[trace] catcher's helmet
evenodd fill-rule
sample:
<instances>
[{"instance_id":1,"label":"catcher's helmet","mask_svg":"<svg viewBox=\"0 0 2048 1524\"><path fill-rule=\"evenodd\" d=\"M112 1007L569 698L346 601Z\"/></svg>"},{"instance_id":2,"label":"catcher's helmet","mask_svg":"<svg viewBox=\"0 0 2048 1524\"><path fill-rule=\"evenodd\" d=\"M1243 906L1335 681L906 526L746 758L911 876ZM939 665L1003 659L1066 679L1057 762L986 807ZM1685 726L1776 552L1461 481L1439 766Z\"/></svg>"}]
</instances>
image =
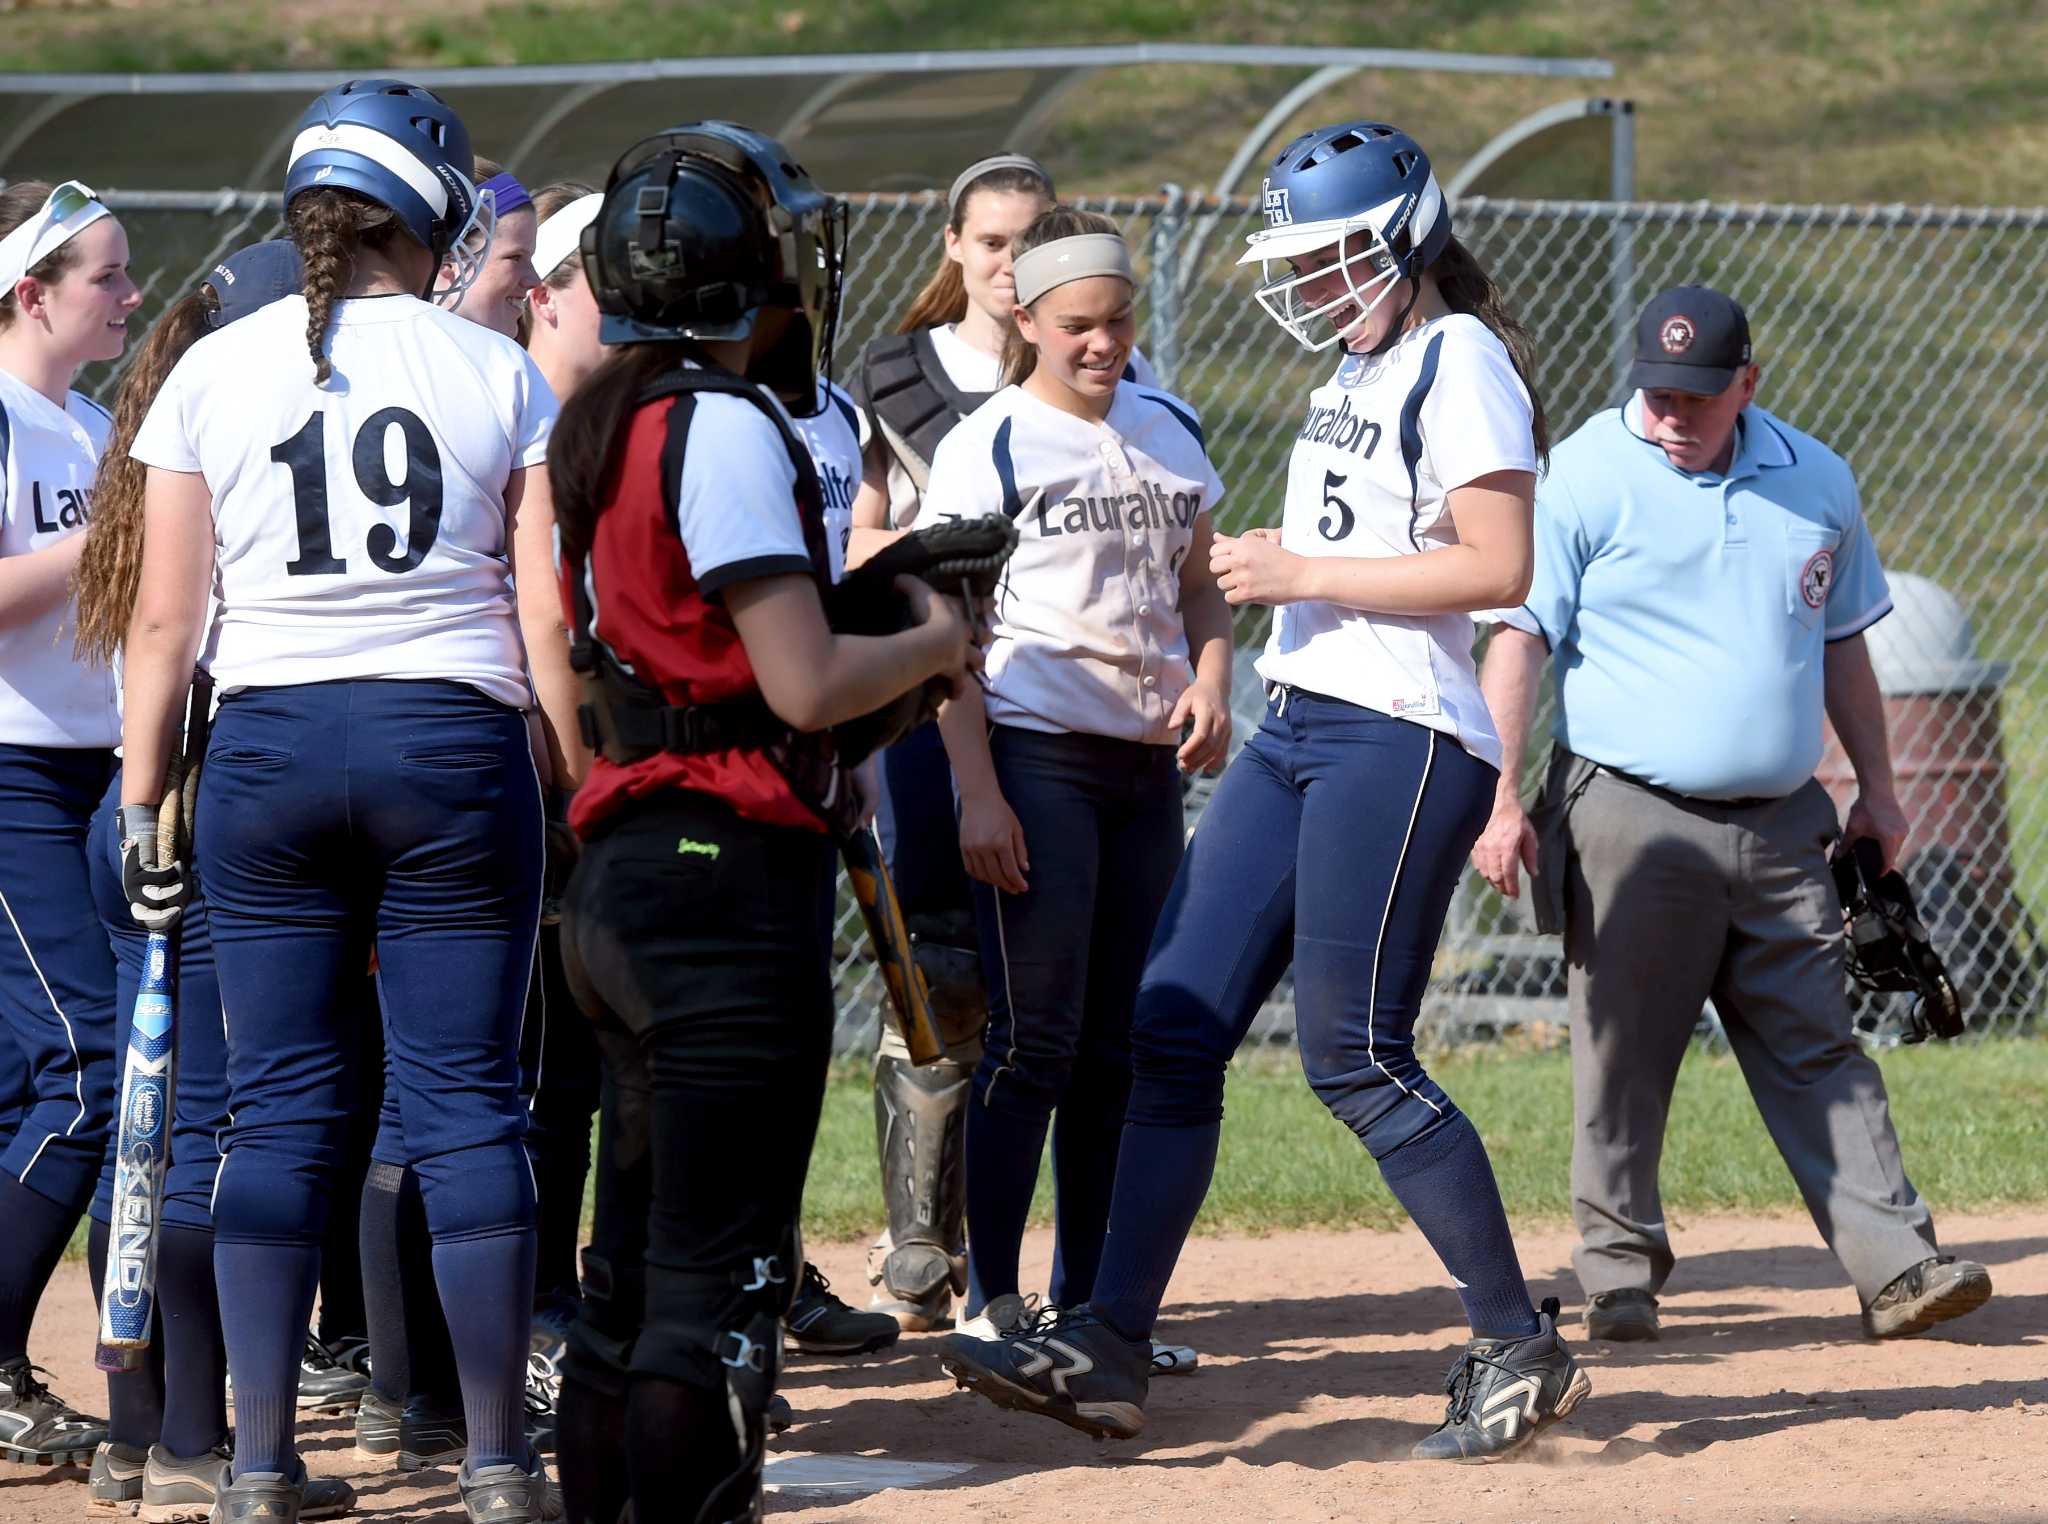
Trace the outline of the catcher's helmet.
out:
<instances>
[{"instance_id":1,"label":"catcher's helmet","mask_svg":"<svg viewBox=\"0 0 2048 1524\"><path fill-rule=\"evenodd\" d=\"M317 188L346 188L390 209L417 242L454 268L455 281L435 295L444 304L457 300L479 274L487 257L493 226L491 197L479 193L472 180L474 157L467 131L456 112L431 91L393 78L350 81L321 94L301 117L288 158L284 199L287 210L296 196ZM464 247L473 229L484 231L475 248Z\"/></svg>"},{"instance_id":2,"label":"catcher's helmet","mask_svg":"<svg viewBox=\"0 0 2048 1524\"><path fill-rule=\"evenodd\" d=\"M1450 212L1424 150L1410 135L1385 123L1355 122L1317 129L1290 142L1274 159L1262 186L1263 229L1249 236L1240 264L1262 263L1262 283L1255 295L1263 309L1304 346L1316 351L1335 343L1373 311L1401 279L1412 280L1440 256L1452 236ZM1299 300L1299 286L1325 272L1298 275L1284 266L1276 278L1271 265L1334 244L1341 245L1337 264L1344 274L1347 292L1310 310ZM1358 308L1359 317L1316 338L1308 326L1348 303ZM1369 272L1363 280L1354 278L1353 267L1363 263Z\"/></svg>"},{"instance_id":3,"label":"catcher's helmet","mask_svg":"<svg viewBox=\"0 0 2048 1524\"><path fill-rule=\"evenodd\" d=\"M815 416L823 402L820 374L828 376L839 307L847 224L846 204L818 189L780 144L750 129L721 121L681 124L637 143L614 165L599 214L582 235L583 258L603 320L600 337L607 343L745 339L763 307L786 307L793 315L785 338L750 367L754 378L773 388L796 416Z\"/></svg>"}]
</instances>

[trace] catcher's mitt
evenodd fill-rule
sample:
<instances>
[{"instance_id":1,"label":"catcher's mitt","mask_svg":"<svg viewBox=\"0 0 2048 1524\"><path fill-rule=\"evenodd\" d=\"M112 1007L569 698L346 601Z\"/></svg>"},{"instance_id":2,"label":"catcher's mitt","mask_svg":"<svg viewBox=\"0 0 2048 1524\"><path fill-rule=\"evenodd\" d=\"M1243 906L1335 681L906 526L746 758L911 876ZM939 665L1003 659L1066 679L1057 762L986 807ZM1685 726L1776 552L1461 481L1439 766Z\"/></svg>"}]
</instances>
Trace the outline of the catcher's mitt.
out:
<instances>
[{"instance_id":1,"label":"catcher's mitt","mask_svg":"<svg viewBox=\"0 0 2048 1524\"><path fill-rule=\"evenodd\" d=\"M831 591L826 613L833 630L842 633L887 636L910 626L909 606L894 585L896 577L910 575L921 579L938 592L967 599L971 613L974 602L994 596L1003 569L1019 540L1015 525L1005 516L991 515L969 519L948 519L910 531L849 573ZM911 690L877 709L833 728L841 762L852 765L934 717L947 685L936 680Z\"/></svg>"}]
</instances>

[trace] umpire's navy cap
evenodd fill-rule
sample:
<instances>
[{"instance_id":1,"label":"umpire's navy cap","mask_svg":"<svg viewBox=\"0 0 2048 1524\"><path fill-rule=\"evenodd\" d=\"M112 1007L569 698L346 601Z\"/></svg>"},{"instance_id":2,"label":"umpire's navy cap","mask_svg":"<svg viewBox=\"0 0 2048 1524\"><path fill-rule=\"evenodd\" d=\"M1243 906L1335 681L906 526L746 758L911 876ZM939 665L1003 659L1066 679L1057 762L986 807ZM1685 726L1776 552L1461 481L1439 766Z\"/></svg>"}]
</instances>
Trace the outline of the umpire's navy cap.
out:
<instances>
[{"instance_id":1,"label":"umpire's navy cap","mask_svg":"<svg viewBox=\"0 0 2048 1524\"><path fill-rule=\"evenodd\" d=\"M1699 395L1718 395L1731 385L1740 369L1751 361L1751 341L1746 313L1733 299L1706 286L1690 285L1668 289L1649 301L1637 322L1634 361L1628 378L1631 389L1667 390Z\"/></svg>"},{"instance_id":2,"label":"umpire's navy cap","mask_svg":"<svg viewBox=\"0 0 2048 1524\"><path fill-rule=\"evenodd\" d=\"M212 319L211 326L219 329L285 296L299 293L303 287L302 263L297 248L290 240L278 239L247 246L217 264L205 280L218 297L219 309Z\"/></svg>"}]
</instances>

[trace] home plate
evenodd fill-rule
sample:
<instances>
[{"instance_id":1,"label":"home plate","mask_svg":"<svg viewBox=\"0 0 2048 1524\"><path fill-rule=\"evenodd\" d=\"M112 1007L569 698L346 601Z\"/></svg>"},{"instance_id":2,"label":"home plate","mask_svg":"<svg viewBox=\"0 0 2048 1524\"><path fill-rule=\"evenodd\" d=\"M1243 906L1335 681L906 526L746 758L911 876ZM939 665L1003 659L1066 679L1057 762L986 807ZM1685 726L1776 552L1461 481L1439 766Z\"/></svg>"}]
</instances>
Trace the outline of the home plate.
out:
<instances>
[{"instance_id":1,"label":"home plate","mask_svg":"<svg viewBox=\"0 0 2048 1524\"><path fill-rule=\"evenodd\" d=\"M797 1453L772 1458L764 1468L763 1487L768 1492L811 1493L843 1497L860 1496L888 1489L912 1488L948 1479L974 1469L971 1464L905 1461L857 1455L821 1455Z\"/></svg>"}]
</instances>

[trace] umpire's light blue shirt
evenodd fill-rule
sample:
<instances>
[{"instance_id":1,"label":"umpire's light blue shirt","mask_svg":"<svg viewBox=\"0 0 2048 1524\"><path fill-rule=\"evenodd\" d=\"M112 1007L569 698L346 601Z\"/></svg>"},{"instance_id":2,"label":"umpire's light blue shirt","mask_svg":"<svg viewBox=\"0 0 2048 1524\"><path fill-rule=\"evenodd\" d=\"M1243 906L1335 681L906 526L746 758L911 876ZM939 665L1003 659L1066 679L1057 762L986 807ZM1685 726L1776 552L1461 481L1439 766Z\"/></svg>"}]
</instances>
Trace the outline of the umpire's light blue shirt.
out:
<instances>
[{"instance_id":1,"label":"umpire's light blue shirt","mask_svg":"<svg viewBox=\"0 0 2048 1524\"><path fill-rule=\"evenodd\" d=\"M1645 437L1639 396L1591 419L1556 449L1536 499L1536 570L1526 605L1501 617L1548 640L1558 677L1557 740L1591 760L1684 795L1716 799L1786 796L1810 778L1822 754L1824 643L1858 634L1890 611L1891 601L1848 465L1824 445L1752 404L1740 415L1738 444L1727 475L1682 473Z\"/></svg>"}]
</instances>

